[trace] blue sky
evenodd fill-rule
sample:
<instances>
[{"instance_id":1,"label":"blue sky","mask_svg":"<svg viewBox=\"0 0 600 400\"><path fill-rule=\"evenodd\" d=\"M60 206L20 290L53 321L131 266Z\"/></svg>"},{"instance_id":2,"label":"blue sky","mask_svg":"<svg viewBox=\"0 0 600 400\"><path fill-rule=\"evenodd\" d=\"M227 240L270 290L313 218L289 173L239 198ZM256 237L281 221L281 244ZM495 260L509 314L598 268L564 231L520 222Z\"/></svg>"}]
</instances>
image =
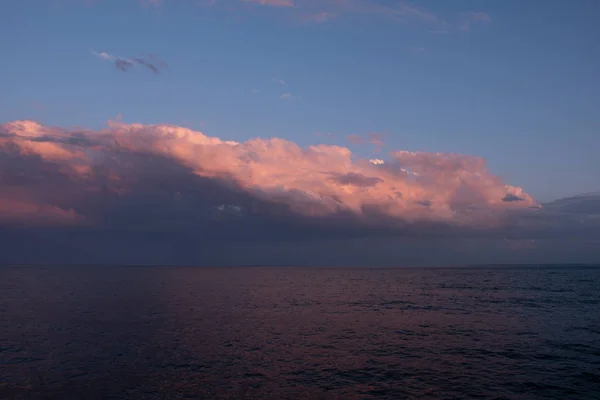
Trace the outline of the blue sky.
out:
<instances>
[{"instance_id":1,"label":"blue sky","mask_svg":"<svg viewBox=\"0 0 600 400\"><path fill-rule=\"evenodd\" d=\"M374 9L373 3L305 0L306 7L275 7L233 0L200 6L198 1L164 0L158 5L142 5L138 0L22 0L1 2L0 49L0 122L31 118L48 125L100 128L120 114L125 122L166 123L187 126L224 139L241 141L254 137L281 137L303 145L325 142L347 146L363 157L385 157L385 152L394 149L466 153L484 157L492 171L542 201L600 189L600 112L600 25L600 4L596 1L456 1L378 2L384 8ZM168 63L168 68L156 75L141 67L124 72L93 55L92 50L129 58L153 54ZM373 153L372 146L349 144L347 135L385 133L383 154Z\"/></svg>"}]
</instances>

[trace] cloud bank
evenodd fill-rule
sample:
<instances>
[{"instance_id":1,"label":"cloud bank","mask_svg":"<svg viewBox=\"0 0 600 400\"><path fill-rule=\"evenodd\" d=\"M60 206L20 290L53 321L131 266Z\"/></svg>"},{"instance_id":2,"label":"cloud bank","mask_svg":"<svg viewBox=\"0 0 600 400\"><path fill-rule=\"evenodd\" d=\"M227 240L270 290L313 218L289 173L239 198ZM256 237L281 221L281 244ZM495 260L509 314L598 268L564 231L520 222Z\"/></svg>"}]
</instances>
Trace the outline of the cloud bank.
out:
<instances>
[{"instance_id":1,"label":"cloud bank","mask_svg":"<svg viewBox=\"0 0 600 400\"><path fill-rule=\"evenodd\" d=\"M101 170L105 180L101 182L108 190L127 193L142 180L138 170L123 169L121 165L142 156L168 161L198 177L232 184L248 195L258 200L283 205L291 214L314 217L344 214L366 219L373 215L401 221L434 221L463 226L482 226L501 219L506 211L530 207L536 202L520 188L506 184L487 170L483 159L466 155L400 151L390 152L390 160L384 163L375 163L354 157L348 148L331 145L317 145L304 148L284 139L252 139L243 143L227 141L185 128L167 125L146 125L109 122L109 128L98 131L74 131L43 126L31 121L15 121L1 126L3 136L1 140L3 159L24 165L19 170L24 184L27 177L46 174L50 171L60 172L61 181L66 179L72 190L100 190L98 179ZM27 204L40 199L41 193L31 195L37 189L32 180L28 186L20 185L2 192L15 194L11 201ZM78 210L78 204L74 202L65 211ZM147 171L155 171L158 165L147 164ZM5 170L15 171L15 166L7 165Z\"/></svg>"},{"instance_id":2,"label":"cloud bank","mask_svg":"<svg viewBox=\"0 0 600 400\"><path fill-rule=\"evenodd\" d=\"M79 232L61 243L74 243L91 234L89 242L77 246L105 246L108 238L128 237L132 243L150 236L178 244L185 243L224 243L264 240L333 240L376 237L489 238L517 240L572 238L600 238L600 196L590 195L541 206L522 189L504 182L486 168L485 159L457 154L393 151L384 159L362 159L354 156L348 148L331 145L317 145L303 148L285 138L252 139L242 143L225 140L174 125L148 125L111 122L102 130L68 129L45 126L32 121L14 121L0 125L0 236L9 229L12 240L25 232L36 235L38 243L46 244L71 232ZM102 233L103 240L93 236Z\"/></svg>"}]
</instances>

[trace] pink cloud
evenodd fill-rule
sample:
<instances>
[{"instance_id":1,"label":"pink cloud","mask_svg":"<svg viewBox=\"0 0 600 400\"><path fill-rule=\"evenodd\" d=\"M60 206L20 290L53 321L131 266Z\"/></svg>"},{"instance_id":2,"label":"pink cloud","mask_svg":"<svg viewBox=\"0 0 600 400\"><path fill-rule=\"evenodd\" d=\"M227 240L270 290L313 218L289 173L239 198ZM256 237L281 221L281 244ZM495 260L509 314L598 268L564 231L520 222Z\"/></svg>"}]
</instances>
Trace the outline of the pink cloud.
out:
<instances>
[{"instance_id":1,"label":"pink cloud","mask_svg":"<svg viewBox=\"0 0 600 400\"><path fill-rule=\"evenodd\" d=\"M487 13L471 11L442 16L412 1L399 0L395 1L377 0L195 0L196 6L206 8L220 8L229 12L248 10L244 5L267 9L279 9L279 15L298 21L306 23L322 23L347 16L358 16L362 18L372 18L394 22L422 26L428 29L431 33L446 34L456 31L469 31L473 25L491 23L491 18ZM142 6L157 8L166 3L174 0L138 0ZM102 0L85 0L91 4Z\"/></svg>"},{"instance_id":2,"label":"pink cloud","mask_svg":"<svg viewBox=\"0 0 600 400\"><path fill-rule=\"evenodd\" d=\"M24 223L33 223L36 225L53 225L57 224L66 225L80 225L85 222L85 218L72 209L66 210L54 205L40 203L36 204L23 199L13 199L0 194L0 221L19 224Z\"/></svg>"},{"instance_id":3,"label":"pink cloud","mask_svg":"<svg viewBox=\"0 0 600 400\"><path fill-rule=\"evenodd\" d=\"M360 135L356 134L351 134L347 136L347 140L352 144L354 144L356 145L365 143L365 139Z\"/></svg>"},{"instance_id":4,"label":"pink cloud","mask_svg":"<svg viewBox=\"0 0 600 400\"><path fill-rule=\"evenodd\" d=\"M383 147L385 144L382 139L386 136L384 135L386 134L374 132L370 132L368 135L368 141L369 143L379 147Z\"/></svg>"},{"instance_id":5,"label":"pink cloud","mask_svg":"<svg viewBox=\"0 0 600 400\"><path fill-rule=\"evenodd\" d=\"M252 139L242 143L224 140L182 127L170 125L147 125L110 122L106 129L76 131L44 126L31 121L17 121L0 125L0 162L8 163L2 168L10 173L0 176L0 192L5 200L0 214L6 217L7 213L16 219L41 213L45 215L63 215L65 220L75 219L84 220L86 204L81 199L83 194L110 193L115 196L131 195L153 174L172 174L167 180L174 182L180 181L184 170L202 179L230 181L246 194L262 201L283 205L294 214L315 217L343 214L367 218L369 212L406 222L441 222L464 226L492 226L501 222L507 210L527 209L536 202L520 188L506 184L487 170L483 159L466 155L399 151L393 152L385 163L356 158L348 148L331 145L318 145L302 148L293 142L283 139ZM152 163L159 159L170 160L183 168L168 170ZM144 158L148 164L142 170L129 168L129 158L134 159ZM370 135L365 140L380 140L377 135ZM505 201L517 196L520 201ZM47 190L47 185L54 187L54 191ZM43 180L38 180L38 176L48 176Z\"/></svg>"},{"instance_id":6,"label":"pink cloud","mask_svg":"<svg viewBox=\"0 0 600 400\"><path fill-rule=\"evenodd\" d=\"M424 24L429 25L434 28L441 29L449 26L442 18L422 7L411 4L405 1L388 2L379 0L235 0L226 4L231 8L236 2L252 4L258 6L273 7L295 11L295 17L304 22L322 23L344 15L355 15L374 16L388 19L393 21ZM212 0L209 4L213 6L219 6L219 2Z\"/></svg>"},{"instance_id":7,"label":"pink cloud","mask_svg":"<svg viewBox=\"0 0 600 400\"><path fill-rule=\"evenodd\" d=\"M371 132L364 136L356 134L351 134L347 136L347 140L352 144L357 145L366 144L370 144L374 146L376 151L380 151L385 145L383 138L386 136L383 133Z\"/></svg>"}]
</instances>

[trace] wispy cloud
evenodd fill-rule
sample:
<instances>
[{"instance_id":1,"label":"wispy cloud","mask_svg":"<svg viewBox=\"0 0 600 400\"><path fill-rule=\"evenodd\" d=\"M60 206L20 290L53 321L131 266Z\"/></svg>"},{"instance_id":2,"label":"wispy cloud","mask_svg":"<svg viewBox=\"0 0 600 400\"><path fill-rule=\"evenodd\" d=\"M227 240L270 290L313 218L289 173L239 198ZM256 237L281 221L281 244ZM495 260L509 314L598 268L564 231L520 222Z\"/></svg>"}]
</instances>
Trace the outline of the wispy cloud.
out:
<instances>
[{"instance_id":1,"label":"wispy cloud","mask_svg":"<svg viewBox=\"0 0 600 400\"><path fill-rule=\"evenodd\" d=\"M276 7L293 7L295 2L293 1L295 0L241 0L248 3L252 3L258 5Z\"/></svg>"},{"instance_id":2,"label":"wispy cloud","mask_svg":"<svg viewBox=\"0 0 600 400\"><path fill-rule=\"evenodd\" d=\"M147 7L149 6L154 7L158 7L161 5L162 5L163 0L139 0L140 4L143 6Z\"/></svg>"},{"instance_id":3,"label":"wispy cloud","mask_svg":"<svg viewBox=\"0 0 600 400\"><path fill-rule=\"evenodd\" d=\"M291 93L284 93L280 95L280 99L283 100L299 100L300 98L300 96L295 95Z\"/></svg>"},{"instance_id":4,"label":"wispy cloud","mask_svg":"<svg viewBox=\"0 0 600 400\"><path fill-rule=\"evenodd\" d=\"M449 24L440 16L422 7L410 4L406 2L400 1L401 2L396 2L391 5L375 5L372 3L366 3L372 11L387 17L393 18L400 21L424 24L439 27L444 27Z\"/></svg>"},{"instance_id":5,"label":"wispy cloud","mask_svg":"<svg viewBox=\"0 0 600 400\"><path fill-rule=\"evenodd\" d=\"M460 23L458 29L466 32L470 31L473 25L480 24L488 24L492 22L491 17L487 13L483 12L474 12L465 12L461 13L460 18Z\"/></svg>"},{"instance_id":6,"label":"wispy cloud","mask_svg":"<svg viewBox=\"0 0 600 400\"><path fill-rule=\"evenodd\" d=\"M375 150L380 151L385 145L383 140L386 135L383 133L371 132L366 135L351 134L347 136L347 139L350 143L355 145L370 144L374 146Z\"/></svg>"},{"instance_id":7,"label":"wispy cloud","mask_svg":"<svg viewBox=\"0 0 600 400\"><path fill-rule=\"evenodd\" d=\"M358 0L241 0L247 3L251 3L258 6L275 7L279 8L288 15L291 15L303 22L322 23L345 16L359 16L365 18L375 18L400 23L422 26L428 28L431 33L440 34L446 34L456 31L470 31L473 25L480 24L487 24L491 22L491 17L485 12L470 11L442 16L422 6L406 1Z\"/></svg>"},{"instance_id":8,"label":"wispy cloud","mask_svg":"<svg viewBox=\"0 0 600 400\"><path fill-rule=\"evenodd\" d=\"M282 13L304 22L322 23L339 17L355 15L360 15L387 19L393 21L428 25L432 28L442 29L448 25L444 19L423 7L404 1L396 1L392 2L381 0L235 0L224 2L212 0L209 4L215 7L223 6L231 10L237 4L248 4L259 7L265 7L279 9Z\"/></svg>"},{"instance_id":9,"label":"wispy cloud","mask_svg":"<svg viewBox=\"0 0 600 400\"><path fill-rule=\"evenodd\" d=\"M352 144L361 144L365 142L363 136L356 134L351 134L347 136L347 140Z\"/></svg>"},{"instance_id":10,"label":"wispy cloud","mask_svg":"<svg viewBox=\"0 0 600 400\"><path fill-rule=\"evenodd\" d=\"M157 74L163 69L167 67L166 63L160 60L155 55L149 55L143 58L126 58L110 54L106 52L99 52L92 51L92 54L101 60L114 63L115 67L125 72L137 65L142 66Z\"/></svg>"},{"instance_id":11,"label":"wispy cloud","mask_svg":"<svg viewBox=\"0 0 600 400\"><path fill-rule=\"evenodd\" d=\"M392 1L386 0L195 0L196 6L208 9L220 9L235 13L248 11L250 7L255 10L261 9L270 10L275 17L298 21L304 23L322 23L347 17L364 20L377 20L419 26L435 34L447 34L458 31L470 31L473 25L491 23L491 18L486 12L477 11L457 12L440 14L419 4L415 1L397 0ZM142 6L156 8L168 2L177 0L138 0Z\"/></svg>"},{"instance_id":12,"label":"wispy cloud","mask_svg":"<svg viewBox=\"0 0 600 400\"><path fill-rule=\"evenodd\" d=\"M286 92L279 95L279 98L283 100L297 99L298 97L289 92ZM287 84L285 80L278 78L273 78L272 77L271 82L280 86L287 86ZM250 91L254 94L262 92L261 91L261 90L257 88L256 88Z\"/></svg>"},{"instance_id":13,"label":"wispy cloud","mask_svg":"<svg viewBox=\"0 0 600 400\"><path fill-rule=\"evenodd\" d=\"M333 12L323 11L319 11L315 12L311 12L305 13L299 15L299 21L307 23L322 23L327 22L337 17L339 15Z\"/></svg>"}]
</instances>

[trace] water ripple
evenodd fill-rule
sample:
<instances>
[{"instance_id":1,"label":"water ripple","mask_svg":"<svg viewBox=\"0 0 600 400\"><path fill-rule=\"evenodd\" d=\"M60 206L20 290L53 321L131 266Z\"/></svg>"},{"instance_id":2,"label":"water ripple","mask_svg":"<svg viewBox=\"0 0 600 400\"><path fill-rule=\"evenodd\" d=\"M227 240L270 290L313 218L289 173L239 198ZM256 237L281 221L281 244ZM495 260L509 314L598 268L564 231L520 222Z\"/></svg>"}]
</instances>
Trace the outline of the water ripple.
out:
<instances>
[{"instance_id":1,"label":"water ripple","mask_svg":"<svg viewBox=\"0 0 600 400\"><path fill-rule=\"evenodd\" d=\"M304 399L564 399L599 399L600 391L600 269L559 268L359 269L303 268L0 268L0 399Z\"/></svg>"}]
</instances>

